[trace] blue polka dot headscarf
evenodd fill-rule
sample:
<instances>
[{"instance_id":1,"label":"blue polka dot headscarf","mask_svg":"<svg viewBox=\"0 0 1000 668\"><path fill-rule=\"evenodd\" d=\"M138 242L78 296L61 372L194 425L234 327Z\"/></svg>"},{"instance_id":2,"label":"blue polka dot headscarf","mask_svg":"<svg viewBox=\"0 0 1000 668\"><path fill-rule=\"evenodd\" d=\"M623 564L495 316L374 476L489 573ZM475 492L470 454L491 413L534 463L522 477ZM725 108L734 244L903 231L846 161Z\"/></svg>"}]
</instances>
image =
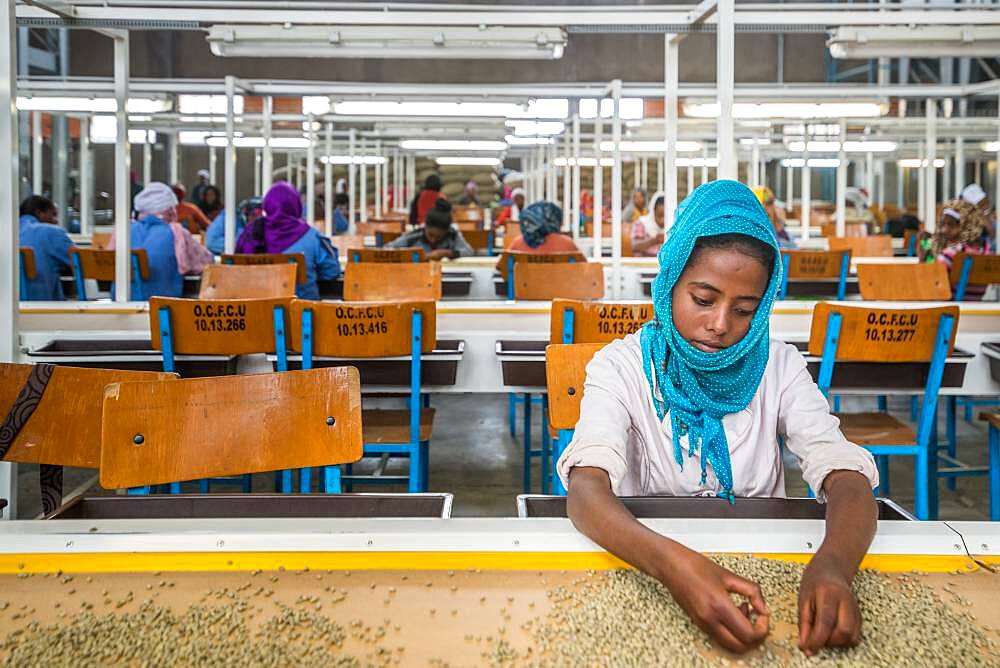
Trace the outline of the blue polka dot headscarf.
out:
<instances>
[{"instance_id":1,"label":"blue polka dot headscarf","mask_svg":"<svg viewBox=\"0 0 1000 668\"><path fill-rule=\"evenodd\" d=\"M758 388L769 357L769 316L781 281L782 267L778 245L768 216L751 190L740 182L721 180L704 184L692 192L677 208L674 223L658 255L660 270L651 286L655 319L643 326L640 334L644 369L658 417L661 421L669 414L673 435L675 461L683 468L681 437L687 434L691 458L700 450L702 485L706 479L706 467L710 464L721 485L718 496L734 501L732 471L728 444L722 422L725 415L741 411L747 406ZM747 333L737 344L713 353L703 352L685 341L677 331L672 318L672 290L686 266L698 238L731 233L742 234L759 239L773 248L775 259L769 283Z\"/></svg>"}]
</instances>

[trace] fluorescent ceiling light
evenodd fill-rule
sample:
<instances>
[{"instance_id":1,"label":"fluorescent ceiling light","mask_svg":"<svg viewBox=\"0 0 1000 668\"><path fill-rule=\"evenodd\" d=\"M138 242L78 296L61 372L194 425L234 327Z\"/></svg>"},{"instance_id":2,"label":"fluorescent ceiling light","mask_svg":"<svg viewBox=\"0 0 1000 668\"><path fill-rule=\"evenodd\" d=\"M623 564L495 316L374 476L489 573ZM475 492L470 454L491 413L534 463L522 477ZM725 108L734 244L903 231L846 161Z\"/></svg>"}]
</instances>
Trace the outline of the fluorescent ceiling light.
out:
<instances>
[{"instance_id":1,"label":"fluorescent ceiling light","mask_svg":"<svg viewBox=\"0 0 1000 668\"><path fill-rule=\"evenodd\" d=\"M178 131L178 140L183 145L204 145L206 138L211 134L207 132L197 131Z\"/></svg>"},{"instance_id":2,"label":"fluorescent ceiling light","mask_svg":"<svg viewBox=\"0 0 1000 668\"><path fill-rule=\"evenodd\" d=\"M666 142L662 141L632 141L624 140L620 142L620 147L622 151L646 153L662 153L666 151ZM677 141L676 146L677 152L695 152L703 150L700 142L692 141ZM614 141L603 141L600 146L602 152L612 152L614 149Z\"/></svg>"},{"instance_id":3,"label":"fluorescent ceiling light","mask_svg":"<svg viewBox=\"0 0 1000 668\"><path fill-rule=\"evenodd\" d=\"M800 118L804 119L823 118L877 117L883 115L883 108L880 104L873 102L829 103L744 103L736 102L733 107L734 118L744 119L749 118ZM700 103L686 101L683 105L684 115L695 118L717 118L719 114L719 106L717 102Z\"/></svg>"},{"instance_id":4,"label":"fluorescent ceiling light","mask_svg":"<svg viewBox=\"0 0 1000 668\"><path fill-rule=\"evenodd\" d=\"M335 165L344 165L351 164L351 157L347 155L336 155L332 156L320 156L319 161L324 164L329 163ZM356 155L353 159L353 163L359 165L369 165L384 164L386 161L384 157L374 156L360 156Z\"/></svg>"},{"instance_id":5,"label":"fluorescent ceiling light","mask_svg":"<svg viewBox=\"0 0 1000 668\"><path fill-rule=\"evenodd\" d=\"M522 27L382 26L338 26L214 25L209 29L207 40L213 55L227 57L363 58L530 60L552 60L561 58L567 43L567 34L560 28L526 26Z\"/></svg>"},{"instance_id":6,"label":"fluorescent ceiling light","mask_svg":"<svg viewBox=\"0 0 1000 668\"><path fill-rule=\"evenodd\" d=\"M513 135L506 135L505 140L506 144L513 146L526 146L549 145L554 143L552 138L548 137L521 137Z\"/></svg>"},{"instance_id":7,"label":"fluorescent ceiling light","mask_svg":"<svg viewBox=\"0 0 1000 668\"><path fill-rule=\"evenodd\" d=\"M833 58L863 59L883 57L905 57L909 56L923 58L957 56L995 57L1000 51L1000 30L995 26L910 26L867 28L839 28L833 31L827 44Z\"/></svg>"},{"instance_id":8,"label":"fluorescent ceiling light","mask_svg":"<svg viewBox=\"0 0 1000 668\"><path fill-rule=\"evenodd\" d=\"M492 102L403 102L381 101L344 101L336 103L332 109L336 115L366 116L385 116L472 117L528 118L551 119L564 119L568 117L568 101L564 99L545 99L529 102L527 106L514 103Z\"/></svg>"},{"instance_id":9,"label":"fluorescent ceiling light","mask_svg":"<svg viewBox=\"0 0 1000 668\"><path fill-rule=\"evenodd\" d=\"M643 98L620 98L619 105L620 116L622 120L640 120L644 118ZM581 119L591 119L596 118L597 108L597 100L593 98L584 98L579 101L579 114ZM613 100L605 97L601 102L601 118L613 118Z\"/></svg>"},{"instance_id":10,"label":"fluorescent ceiling light","mask_svg":"<svg viewBox=\"0 0 1000 668\"><path fill-rule=\"evenodd\" d=\"M749 146L751 147L755 145L759 146L772 144L770 138L741 138L739 141L740 144L744 146Z\"/></svg>"},{"instance_id":11,"label":"fluorescent ceiling light","mask_svg":"<svg viewBox=\"0 0 1000 668\"><path fill-rule=\"evenodd\" d=\"M578 165L582 167L592 167L596 166L597 162L595 158L583 157L576 159L569 159L562 157L557 157L554 162L554 166L566 166L567 164L570 166ZM610 167L614 165L614 161L613 158L601 158L601 167Z\"/></svg>"},{"instance_id":12,"label":"fluorescent ceiling light","mask_svg":"<svg viewBox=\"0 0 1000 668\"><path fill-rule=\"evenodd\" d=\"M897 149L897 143L890 141L844 141L844 151L850 153L873 153L892 152Z\"/></svg>"},{"instance_id":13,"label":"fluorescent ceiling light","mask_svg":"<svg viewBox=\"0 0 1000 668\"><path fill-rule=\"evenodd\" d=\"M178 96L178 105L180 114L189 114L200 115L211 114L220 115L223 122L227 111L227 99L225 95L193 95L183 94ZM233 99L234 113L242 116L244 109L244 97L236 94Z\"/></svg>"},{"instance_id":14,"label":"fluorescent ceiling light","mask_svg":"<svg viewBox=\"0 0 1000 668\"><path fill-rule=\"evenodd\" d=\"M520 136L542 136L557 135L563 133L565 129L565 124L560 121L509 120L506 120L505 125L514 129L514 134Z\"/></svg>"},{"instance_id":15,"label":"fluorescent ceiling light","mask_svg":"<svg viewBox=\"0 0 1000 668\"><path fill-rule=\"evenodd\" d=\"M896 162L898 166L906 168L913 168L928 167L928 159L912 158L908 158L906 159L901 159ZM943 168L945 165L945 161L942 157L934 160L934 168Z\"/></svg>"},{"instance_id":16,"label":"fluorescent ceiling light","mask_svg":"<svg viewBox=\"0 0 1000 668\"><path fill-rule=\"evenodd\" d=\"M981 149L986 152L1000 152L1000 141L993 141L991 142L985 142L981 145Z\"/></svg>"},{"instance_id":17,"label":"fluorescent ceiling light","mask_svg":"<svg viewBox=\"0 0 1000 668\"><path fill-rule=\"evenodd\" d=\"M840 162L838 158L810 158L807 165L811 168L834 168L839 166ZM805 166L805 160L802 158L786 158L781 161L781 167L789 167L800 168Z\"/></svg>"},{"instance_id":18,"label":"fluorescent ceiling light","mask_svg":"<svg viewBox=\"0 0 1000 668\"><path fill-rule=\"evenodd\" d=\"M485 151L504 151L507 147L507 143L500 141L474 140L405 140L400 143L400 147L405 150L434 150Z\"/></svg>"},{"instance_id":19,"label":"fluorescent ceiling light","mask_svg":"<svg viewBox=\"0 0 1000 668\"><path fill-rule=\"evenodd\" d=\"M436 158L436 164L444 166L487 166L494 167L499 165L501 161L497 158L485 157L459 156L457 157L440 157Z\"/></svg>"},{"instance_id":20,"label":"fluorescent ceiling light","mask_svg":"<svg viewBox=\"0 0 1000 668\"><path fill-rule=\"evenodd\" d=\"M330 98L326 96L304 96L302 99L302 111L304 114L323 115L329 113L331 106Z\"/></svg>"},{"instance_id":21,"label":"fluorescent ceiling light","mask_svg":"<svg viewBox=\"0 0 1000 668\"><path fill-rule=\"evenodd\" d=\"M807 131L810 136L835 136L840 134L840 125L835 123L827 124L803 124L787 124L783 126L782 131L785 136L801 137L805 135Z\"/></svg>"},{"instance_id":22,"label":"fluorescent ceiling light","mask_svg":"<svg viewBox=\"0 0 1000 668\"><path fill-rule=\"evenodd\" d=\"M97 144L113 144L117 142L117 117L109 115L99 115L91 117L90 128L90 142ZM157 136L155 131L139 129L128 129L128 142L134 144L141 144L146 143L155 144Z\"/></svg>"},{"instance_id":23,"label":"fluorescent ceiling light","mask_svg":"<svg viewBox=\"0 0 1000 668\"><path fill-rule=\"evenodd\" d=\"M272 137L268 143L271 148L287 149L306 148L310 145L310 139L302 137ZM233 146L240 148L261 148L265 146L265 141L263 137L246 137L234 136ZM205 143L210 146L217 147L226 147L228 143L226 136L212 135L205 138Z\"/></svg>"},{"instance_id":24,"label":"fluorescent ceiling light","mask_svg":"<svg viewBox=\"0 0 1000 668\"><path fill-rule=\"evenodd\" d=\"M87 113L113 113L117 111L117 101L113 98L63 97L47 96L18 96L16 102L17 109L21 111L78 112ZM152 98L128 98L126 106L126 112L140 114L152 114L171 110L171 104L168 99Z\"/></svg>"}]
</instances>

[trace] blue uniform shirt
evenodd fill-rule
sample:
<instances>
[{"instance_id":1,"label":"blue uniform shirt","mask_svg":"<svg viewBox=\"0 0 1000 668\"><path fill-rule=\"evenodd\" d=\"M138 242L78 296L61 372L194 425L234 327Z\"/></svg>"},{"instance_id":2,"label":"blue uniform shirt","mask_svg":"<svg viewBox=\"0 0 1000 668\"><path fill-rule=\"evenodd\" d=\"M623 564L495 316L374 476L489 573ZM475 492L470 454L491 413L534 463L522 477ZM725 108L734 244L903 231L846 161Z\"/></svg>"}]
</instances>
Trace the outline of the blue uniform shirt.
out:
<instances>
[{"instance_id":1,"label":"blue uniform shirt","mask_svg":"<svg viewBox=\"0 0 1000 668\"><path fill-rule=\"evenodd\" d=\"M346 216L341 211L340 206L334 209L333 219L335 227L334 232L338 234L346 233L349 227L349 222Z\"/></svg>"},{"instance_id":2,"label":"blue uniform shirt","mask_svg":"<svg viewBox=\"0 0 1000 668\"><path fill-rule=\"evenodd\" d=\"M142 291L143 297L147 299L152 296L181 297L183 293L183 278L178 269L175 251L173 230L164 221L154 216L147 216L131 223L131 249L145 249L148 257L150 277L143 282ZM132 282L132 294L137 295L137 286Z\"/></svg>"},{"instance_id":3,"label":"blue uniform shirt","mask_svg":"<svg viewBox=\"0 0 1000 668\"><path fill-rule=\"evenodd\" d=\"M225 231L225 214L223 210L211 223L205 233L204 243L206 248L215 255L220 255L224 253ZM236 228L235 239L239 238L245 226L245 218L237 211L236 218Z\"/></svg>"},{"instance_id":4,"label":"blue uniform shirt","mask_svg":"<svg viewBox=\"0 0 1000 668\"><path fill-rule=\"evenodd\" d=\"M307 272L307 283L296 286L296 294L297 298L316 300L320 299L317 280L331 280L338 277L341 273L337 249L316 230L310 227L304 235L282 252L287 254L298 253L304 253Z\"/></svg>"},{"instance_id":5,"label":"blue uniform shirt","mask_svg":"<svg viewBox=\"0 0 1000 668\"><path fill-rule=\"evenodd\" d=\"M25 301L40 300L65 300L59 276L61 269L70 269L69 249L74 245L64 230L57 225L42 223L32 215L22 215L19 219L19 246L33 249L37 271L37 277L22 283L20 290L20 298Z\"/></svg>"}]
</instances>

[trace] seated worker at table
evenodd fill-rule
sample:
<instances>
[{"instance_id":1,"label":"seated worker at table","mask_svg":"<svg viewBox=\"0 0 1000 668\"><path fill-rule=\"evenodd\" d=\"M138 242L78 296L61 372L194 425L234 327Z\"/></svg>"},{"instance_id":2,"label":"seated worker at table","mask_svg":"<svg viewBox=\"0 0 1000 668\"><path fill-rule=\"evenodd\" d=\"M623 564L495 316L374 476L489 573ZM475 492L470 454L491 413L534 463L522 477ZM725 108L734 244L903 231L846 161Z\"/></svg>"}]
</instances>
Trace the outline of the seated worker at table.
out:
<instances>
[{"instance_id":1,"label":"seated worker at table","mask_svg":"<svg viewBox=\"0 0 1000 668\"><path fill-rule=\"evenodd\" d=\"M296 286L296 296L302 299L320 300L317 280L332 280L340 276L341 272L337 250L332 246L331 242L303 220L303 208L300 195L292 185L284 181L277 181L268 191L263 200L264 215L247 224L237 242L236 252L247 254L284 254L301 253L305 256L307 282Z\"/></svg>"},{"instance_id":2,"label":"seated worker at table","mask_svg":"<svg viewBox=\"0 0 1000 668\"><path fill-rule=\"evenodd\" d=\"M536 202L523 209L520 213L520 225L521 233L512 243L509 250L526 253L537 254L542 254L579 251L572 238L567 235L561 233L563 214L561 207L549 202Z\"/></svg>"},{"instance_id":3,"label":"seated worker at table","mask_svg":"<svg viewBox=\"0 0 1000 668\"><path fill-rule=\"evenodd\" d=\"M443 198L441 191L443 184L440 175L431 173L425 180L424 186L414 197L411 203L409 215L409 224L415 227L425 225L427 213L434 208L436 202Z\"/></svg>"},{"instance_id":4,"label":"seated worker at table","mask_svg":"<svg viewBox=\"0 0 1000 668\"><path fill-rule=\"evenodd\" d=\"M589 362L575 436L557 463L559 475L568 489L568 515L578 529L608 551L662 582L695 623L727 650L742 653L762 643L769 631L770 613L758 585L733 574L701 554L643 526L626 510L618 495L719 496L718 503L741 503L736 497L784 497L784 473L778 437L783 435L786 447L800 462L804 479L826 505L826 537L804 572L798 598L799 646L809 655L823 647L852 645L860 638L861 618L851 583L875 533L877 510L872 490L879 482L874 460L868 452L846 440L807 368L806 361L794 346L769 337L769 317L781 279L782 263L769 219L748 186L729 180L703 184L679 205L674 224L659 256L660 270L652 286L655 319L636 333L610 343ZM733 603L730 592L748 600L750 605Z\"/></svg>"},{"instance_id":5,"label":"seated worker at table","mask_svg":"<svg viewBox=\"0 0 1000 668\"><path fill-rule=\"evenodd\" d=\"M642 257L656 257L663 244L665 232L664 209L665 198L662 192L657 192L652 199L653 205L648 213L642 216L634 223L631 232L633 256Z\"/></svg>"},{"instance_id":6,"label":"seated worker at table","mask_svg":"<svg viewBox=\"0 0 1000 668\"><path fill-rule=\"evenodd\" d=\"M33 249L36 266L36 278L27 280L21 287L20 300L25 301L60 301L65 299L59 275L61 271L70 269L69 249L74 245L63 228L58 225L58 209L52 201L42 196L34 195L27 198L19 205L19 246Z\"/></svg>"},{"instance_id":7,"label":"seated worker at table","mask_svg":"<svg viewBox=\"0 0 1000 668\"><path fill-rule=\"evenodd\" d=\"M183 274L199 274L214 261L210 252L195 240L187 230L177 222L176 215L177 198L170 187L160 182L151 182L134 198L134 206L139 216L131 224L130 241L132 249L146 249L150 274L149 280L143 280L142 293L146 299L153 296L180 297L183 293ZM132 291L137 293L137 287L133 283ZM111 247L115 243L112 236Z\"/></svg>"},{"instance_id":8,"label":"seated worker at table","mask_svg":"<svg viewBox=\"0 0 1000 668\"><path fill-rule=\"evenodd\" d=\"M647 206L646 195L642 189L637 188L633 191L631 200L624 210L622 220L623 223L631 223L648 214Z\"/></svg>"},{"instance_id":9,"label":"seated worker at table","mask_svg":"<svg viewBox=\"0 0 1000 668\"><path fill-rule=\"evenodd\" d=\"M950 272L956 255L963 253L973 255L993 254L994 250L990 238L983 235L983 230L988 224L986 215L981 209L961 199L955 199L945 204L933 235L924 234L920 250L920 257L923 262L940 262L946 265ZM981 301L988 286L971 284L967 287L964 299L968 301Z\"/></svg>"},{"instance_id":10,"label":"seated worker at table","mask_svg":"<svg viewBox=\"0 0 1000 668\"><path fill-rule=\"evenodd\" d=\"M427 258L431 260L452 259L472 256L474 252L459 230L452 225L451 206L446 200L439 199L427 214L424 226L406 233L384 246L388 249L413 248L418 247L423 249Z\"/></svg>"},{"instance_id":11,"label":"seated worker at table","mask_svg":"<svg viewBox=\"0 0 1000 668\"><path fill-rule=\"evenodd\" d=\"M520 187L513 189L511 193L511 203L503 208L497 218L493 223L493 227L504 227L509 222L519 222L520 218L520 212L525 208L526 200L525 190Z\"/></svg>"},{"instance_id":12,"label":"seated worker at table","mask_svg":"<svg viewBox=\"0 0 1000 668\"><path fill-rule=\"evenodd\" d=\"M236 219L236 228L235 235L238 240L248 221L252 222L263 215L262 198L256 196L245 199L238 205ZM204 244L214 255L220 255L224 253L225 239L225 212L221 211L216 217L205 232Z\"/></svg>"},{"instance_id":13,"label":"seated worker at table","mask_svg":"<svg viewBox=\"0 0 1000 668\"><path fill-rule=\"evenodd\" d=\"M345 193L337 193L334 198L333 223L334 221L334 234L343 234L347 232L349 228L349 196Z\"/></svg>"},{"instance_id":14,"label":"seated worker at table","mask_svg":"<svg viewBox=\"0 0 1000 668\"><path fill-rule=\"evenodd\" d=\"M222 211L224 204L222 200L221 193L217 187L213 185L207 185L201 192L201 197L197 204L198 207L209 220L214 220L217 215Z\"/></svg>"},{"instance_id":15,"label":"seated worker at table","mask_svg":"<svg viewBox=\"0 0 1000 668\"><path fill-rule=\"evenodd\" d=\"M211 222L200 209L195 204L185 201L186 191L184 186L179 183L175 183L171 187L178 201L177 208L177 222L184 226L187 230L193 234L199 234L204 232L209 226Z\"/></svg>"},{"instance_id":16,"label":"seated worker at table","mask_svg":"<svg viewBox=\"0 0 1000 668\"><path fill-rule=\"evenodd\" d=\"M798 245L792 240L785 227L785 215L783 211L778 208L775 196L772 190L765 186L759 186L752 189L758 200L763 207L769 218L780 248L785 249L796 249Z\"/></svg>"}]
</instances>

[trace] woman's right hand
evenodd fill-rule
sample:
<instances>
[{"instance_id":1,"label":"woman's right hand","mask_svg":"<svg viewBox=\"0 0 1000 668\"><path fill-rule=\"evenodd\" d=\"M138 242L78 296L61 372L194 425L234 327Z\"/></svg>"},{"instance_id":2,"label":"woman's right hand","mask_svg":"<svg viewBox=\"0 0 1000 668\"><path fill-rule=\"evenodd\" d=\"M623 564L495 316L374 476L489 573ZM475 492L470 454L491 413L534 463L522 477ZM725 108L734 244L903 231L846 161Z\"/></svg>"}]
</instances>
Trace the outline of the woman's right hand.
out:
<instances>
[{"instance_id":1,"label":"woman's right hand","mask_svg":"<svg viewBox=\"0 0 1000 668\"><path fill-rule=\"evenodd\" d=\"M734 653L742 654L760 645L769 633L770 612L765 602L760 588L757 584L736 575L699 553L672 542L669 562L664 563L662 581L678 603L699 627L721 646ZM729 594L734 593L750 601L737 606Z\"/></svg>"}]
</instances>

